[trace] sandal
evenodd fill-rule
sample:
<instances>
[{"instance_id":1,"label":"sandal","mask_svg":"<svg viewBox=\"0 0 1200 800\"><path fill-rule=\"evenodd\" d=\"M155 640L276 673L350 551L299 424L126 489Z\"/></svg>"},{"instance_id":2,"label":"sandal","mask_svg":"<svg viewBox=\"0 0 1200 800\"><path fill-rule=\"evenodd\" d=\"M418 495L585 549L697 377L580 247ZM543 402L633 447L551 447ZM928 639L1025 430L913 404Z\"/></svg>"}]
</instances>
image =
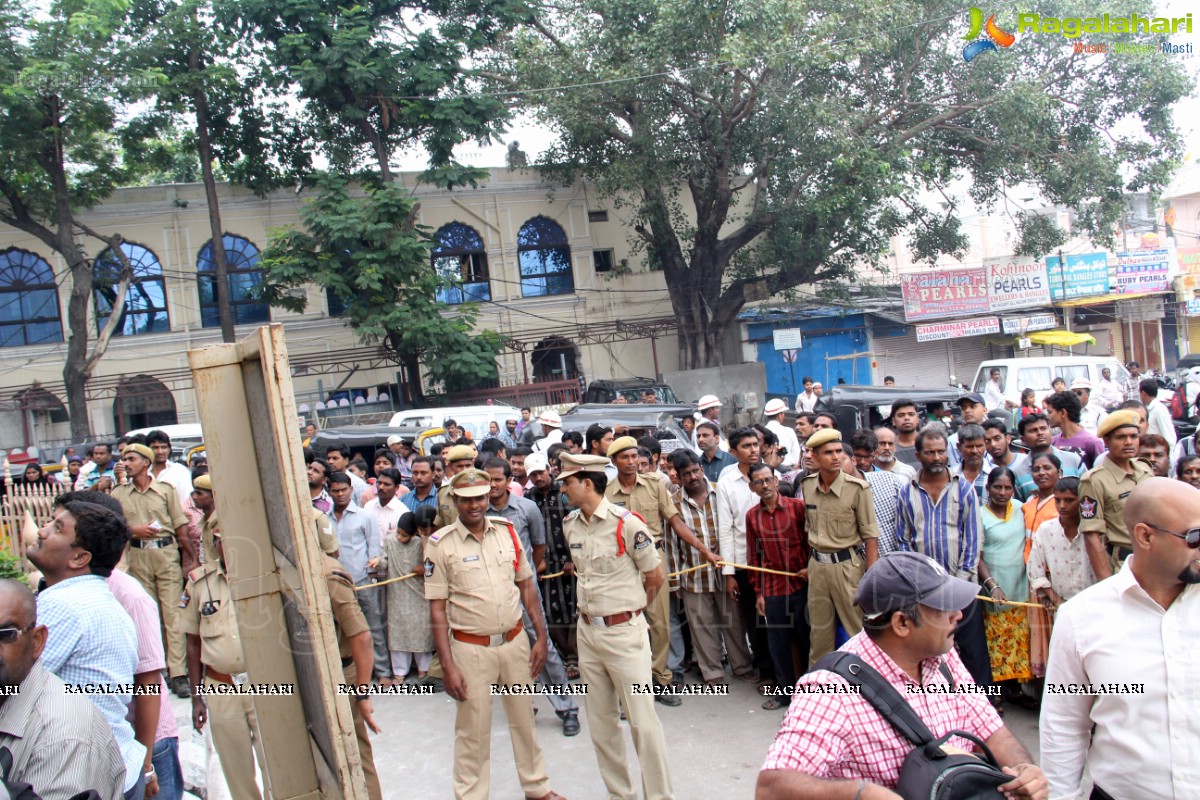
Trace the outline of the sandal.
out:
<instances>
[{"instance_id":1,"label":"sandal","mask_svg":"<svg viewBox=\"0 0 1200 800\"><path fill-rule=\"evenodd\" d=\"M765 710L771 711L780 709L785 707L786 704L782 703L777 697L770 697L762 703L761 707Z\"/></svg>"},{"instance_id":2,"label":"sandal","mask_svg":"<svg viewBox=\"0 0 1200 800\"><path fill-rule=\"evenodd\" d=\"M580 678L580 672L576 664L567 664L565 667L566 674L569 680L576 680Z\"/></svg>"}]
</instances>

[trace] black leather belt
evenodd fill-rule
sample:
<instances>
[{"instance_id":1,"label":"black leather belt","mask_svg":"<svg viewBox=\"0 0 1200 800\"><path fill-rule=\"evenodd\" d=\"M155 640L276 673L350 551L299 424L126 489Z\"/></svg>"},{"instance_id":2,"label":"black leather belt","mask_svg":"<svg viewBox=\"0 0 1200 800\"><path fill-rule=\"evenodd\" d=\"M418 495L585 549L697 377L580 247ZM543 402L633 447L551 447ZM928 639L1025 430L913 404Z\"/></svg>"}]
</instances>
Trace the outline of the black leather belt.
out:
<instances>
[{"instance_id":1,"label":"black leather belt","mask_svg":"<svg viewBox=\"0 0 1200 800\"><path fill-rule=\"evenodd\" d=\"M811 553L812 558L820 563L827 564L835 564L851 560L854 553L853 549L846 549L828 553L813 549Z\"/></svg>"},{"instance_id":2,"label":"black leather belt","mask_svg":"<svg viewBox=\"0 0 1200 800\"><path fill-rule=\"evenodd\" d=\"M175 539L172 535L155 539L130 539L130 546L140 549L153 549L164 548L169 546L175 544Z\"/></svg>"},{"instance_id":3,"label":"black leather belt","mask_svg":"<svg viewBox=\"0 0 1200 800\"><path fill-rule=\"evenodd\" d=\"M354 663L353 657L342 657L341 660L341 666L344 668L348 667Z\"/></svg>"}]
</instances>

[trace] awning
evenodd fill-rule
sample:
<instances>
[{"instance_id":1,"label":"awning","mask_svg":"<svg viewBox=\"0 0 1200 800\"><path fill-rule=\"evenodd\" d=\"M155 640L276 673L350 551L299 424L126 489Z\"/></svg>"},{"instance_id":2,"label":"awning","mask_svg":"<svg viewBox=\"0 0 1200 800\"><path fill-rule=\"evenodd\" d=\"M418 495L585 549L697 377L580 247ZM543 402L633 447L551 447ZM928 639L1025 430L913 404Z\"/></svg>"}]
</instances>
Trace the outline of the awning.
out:
<instances>
[{"instance_id":1,"label":"awning","mask_svg":"<svg viewBox=\"0 0 1200 800\"><path fill-rule=\"evenodd\" d=\"M1035 345L1043 345L1065 347L1096 343L1094 337L1088 334L1072 332L1061 330L1038 331L1027 334L1027 338ZM1006 337L1004 338L989 338L985 341L990 344L1005 346L1016 346L1021 337Z\"/></svg>"},{"instance_id":2,"label":"awning","mask_svg":"<svg viewBox=\"0 0 1200 800\"><path fill-rule=\"evenodd\" d=\"M1054 305L1060 307L1069 307L1088 306L1147 297L1165 294L1161 292L1148 292L1150 293L1127 294L1109 293L1111 294L1082 297L1059 301L1054 301Z\"/></svg>"}]
</instances>

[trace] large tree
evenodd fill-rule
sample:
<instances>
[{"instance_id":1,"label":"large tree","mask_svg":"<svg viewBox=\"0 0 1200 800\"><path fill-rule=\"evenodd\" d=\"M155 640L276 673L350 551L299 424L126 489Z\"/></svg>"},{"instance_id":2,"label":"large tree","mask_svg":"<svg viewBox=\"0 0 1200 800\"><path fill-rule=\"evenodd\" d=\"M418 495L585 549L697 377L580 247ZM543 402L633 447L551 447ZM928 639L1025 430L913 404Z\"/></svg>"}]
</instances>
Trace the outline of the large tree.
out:
<instances>
[{"instance_id":1,"label":"large tree","mask_svg":"<svg viewBox=\"0 0 1200 800\"><path fill-rule=\"evenodd\" d=\"M66 0L42 9L6 2L0 10L0 147L5 155L0 160L0 221L36 239L61 256L67 268L55 281L69 285L67 309L67 353L63 370L72 437L78 441L91 437L85 387L121 319L131 271L118 234L94 230L79 220L78 213L105 198L128 175L112 133L118 122L118 92L128 77L114 63L126 10L122 3L103 0ZM109 247L122 265L107 322L93 339L88 314L93 301L93 264L84 245L87 237Z\"/></svg>"},{"instance_id":2,"label":"large tree","mask_svg":"<svg viewBox=\"0 0 1200 800\"><path fill-rule=\"evenodd\" d=\"M1155 191L1164 185L1180 152L1170 107L1191 89L1181 62L1157 54L1092 56L1073 53L1071 40L1055 34L1018 34L1016 43L964 63L963 48L969 20L961 5L941 0L905 0L889 4L841 0L565 0L508 40L492 71L498 89L508 88L555 132L556 140L540 164L554 179L591 179L635 218L636 244L650 269L663 269L679 327L680 366L691 368L720 364L723 340L748 300L816 283L856 279L861 265L874 263L895 234L905 234L923 260L965 249L953 197L962 185L982 207L996 206L1017 183L1036 187L1048 202L1076 208L1081 226L1099 242L1110 238L1127 190ZM1023 252L1046 251L1062 233L1025 218ZM1038 8L1043 16L1092 17L1097 7L1075 0L1052 0ZM1154 16L1148 4L1135 2L1119 12ZM1013 20L999 16L999 26L1014 31Z\"/></svg>"},{"instance_id":3,"label":"large tree","mask_svg":"<svg viewBox=\"0 0 1200 800\"><path fill-rule=\"evenodd\" d=\"M303 213L308 229L276 239L266 253L265 295L272 304L298 307L287 291L305 282L323 286L343 301L348 321L365 341L382 340L392 349L404 372L408 401L422 401L421 362L437 380L451 387L471 382L472 369L446 371L455 361L444 358L448 347L459 346L462 366L490 367L474 377L479 384L494 373L495 335L475 340L468 330L474 319L469 305L449 314L435 299L440 284L429 260L428 240L415 224L418 207L393 171L392 159L404 148L422 146L430 159L424 179L448 187L474 182L481 173L456 163L452 151L460 142L496 137L507 115L501 100L471 92L473 78L468 62L517 21L510 0L373 0L349 6L337 0L298 0L284 5L273 0L236 0L250 35L266 43L268 60L292 82L316 133L316 146L336 171L319 176L316 198Z\"/></svg>"}]
</instances>

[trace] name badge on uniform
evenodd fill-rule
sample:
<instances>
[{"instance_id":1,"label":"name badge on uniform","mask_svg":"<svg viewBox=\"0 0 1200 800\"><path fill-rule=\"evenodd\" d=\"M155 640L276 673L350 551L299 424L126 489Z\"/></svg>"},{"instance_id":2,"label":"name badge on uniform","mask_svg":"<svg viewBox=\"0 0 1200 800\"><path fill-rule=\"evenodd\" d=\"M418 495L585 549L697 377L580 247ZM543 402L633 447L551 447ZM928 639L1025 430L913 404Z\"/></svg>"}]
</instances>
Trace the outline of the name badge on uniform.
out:
<instances>
[{"instance_id":1,"label":"name badge on uniform","mask_svg":"<svg viewBox=\"0 0 1200 800\"><path fill-rule=\"evenodd\" d=\"M634 545L634 549L639 550L645 549L652 544L651 538L644 532L638 532L635 536Z\"/></svg>"},{"instance_id":2,"label":"name badge on uniform","mask_svg":"<svg viewBox=\"0 0 1200 800\"><path fill-rule=\"evenodd\" d=\"M578 549L582 550L582 543L573 543L569 545L569 548L573 550Z\"/></svg>"},{"instance_id":3,"label":"name badge on uniform","mask_svg":"<svg viewBox=\"0 0 1200 800\"><path fill-rule=\"evenodd\" d=\"M467 556L463 558L463 563L468 563L478 561L481 557L478 555L470 555L472 556Z\"/></svg>"},{"instance_id":4,"label":"name badge on uniform","mask_svg":"<svg viewBox=\"0 0 1200 800\"><path fill-rule=\"evenodd\" d=\"M434 563L428 558L426 558L423 563L424 569L424 578L431 578L434 573Z\"/></svg>"},{"instance_id":5,"label":"name badge on uniform","mask_svg":"<svg viewBox=\"0 0 1200 800\"><path fill-rule=\"evenodd\" d=\"M190 602L190 596L186 591L181 594L178 606L180 608L187 608Z\"/></svg>"},{"instance_id":6,"label":"name badge on uniform","mask_svg":"<svg viewBox=\"0 0 1200 800\"><path fill-rule=\"evenodd\" d=\"M816 510L817 507L816 504L810 503L806 503L806 508L809 509Z\"/></svg>"},{"instance_id":7,"label":"name badge on uniform","mask_svg":"<svg viewBox=\"0 0 1200 800\"><path fill-rule=\"evenodd\" d=\"M1119 495L1119 499L1123 500L1130 496L1132 490L1128 491L1126 491L1126 492Z\"/></svg>"}]
</instances>

